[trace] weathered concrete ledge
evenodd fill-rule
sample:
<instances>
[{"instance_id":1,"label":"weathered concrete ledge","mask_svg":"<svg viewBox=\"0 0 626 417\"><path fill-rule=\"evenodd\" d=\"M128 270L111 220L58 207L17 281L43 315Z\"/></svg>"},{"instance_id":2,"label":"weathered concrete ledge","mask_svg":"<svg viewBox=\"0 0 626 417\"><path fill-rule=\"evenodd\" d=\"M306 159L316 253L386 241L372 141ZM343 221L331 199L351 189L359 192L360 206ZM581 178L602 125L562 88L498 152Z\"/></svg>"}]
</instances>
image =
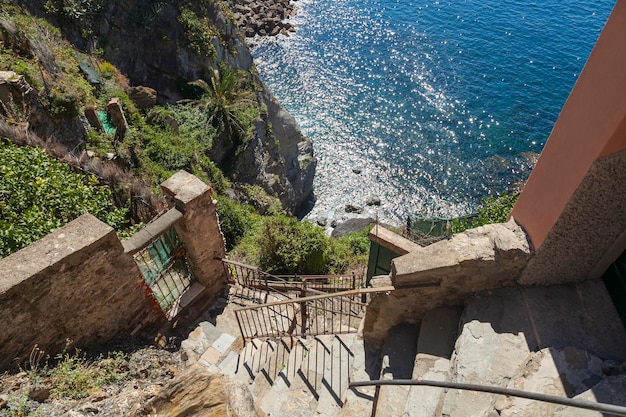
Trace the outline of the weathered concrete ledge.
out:
<instances>
[{"instance_id":1,"label":"weathered concrete ledge","mask_svg":"<svg viewBox=\"0 0 626 417\"><path fill-rule=\"evenodd\" d=\"M387 334L388 329L402 322L418 322L427 311L442 306L462 306L467 296L476 292L515 285L531 256L530 248L524 233L513 219L506 223L486 225L454 235L451 239L438 242L409 253L393 260L390 277L391 283L396 289L388 295L384 294L373 296L367 310L364 326L364 337L375 346L381 345ZM373 281L374 285L382 284L389 279L379 278Z\"/></svg>"},{"instance_id":2,"label":"weathered concrete ledge","mask_svg":"<svg viewBox=\"0 0 626 417\"><path fill-rule=\"evenodd\" d=\"M163 215L159 217L154 221L148 224L136 233L126 240L122 242L124 249L127 254L134 254L147 246L165 231L172 227L183 218L183 214L176 208L172 208Z\"/></svg>"},{"instance_id":3,"label":"weathered concrete ledge","mask_svg":"<svg viewBox=\"0 0 626 417\"><path fill-rule=\"evenodd\" d=\"M530 250L524 233L512 219L507 223L486 225L454 235L451 239L438 242L395 259L392 265L392 281L395 288L418 286L434 283L445 286L454 280L471 292L489 287L493 285L512 284L526 264L530 256Z\"/></svg>"},{"instance_id":4,"label":"weathered concrete ledge","mask_svg":"<svg viewBox=\"0 0 626 417\"><path fill-rule=\"evenodd\" d=\"M370 241L374 242L398 254L403 255L413 252L417 252L421 250L421 246L377 224L376 224L369 233L369 237Z\"/></svg>"}]
</instances>

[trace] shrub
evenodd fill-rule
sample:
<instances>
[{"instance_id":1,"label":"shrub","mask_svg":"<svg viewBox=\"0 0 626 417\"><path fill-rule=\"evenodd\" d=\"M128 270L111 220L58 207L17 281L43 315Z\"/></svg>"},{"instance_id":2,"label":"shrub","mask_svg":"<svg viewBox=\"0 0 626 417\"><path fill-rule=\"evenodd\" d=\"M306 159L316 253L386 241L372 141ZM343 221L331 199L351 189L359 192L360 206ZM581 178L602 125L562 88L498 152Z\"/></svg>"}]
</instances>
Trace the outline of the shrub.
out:
<instances>
[{"instance_id":1,"label":"shrub","mask_svg":"<svg viewBox=\"0 0 626 417\"><path fill-rule=\"evenodd\" d=\"M453 233L459 233L465 230L481 226L486 224L506 222L511 211L519 196L519 192L509 195L505 193L497 198L490 196L483 198L481 206L477 209L477 217L453 219L451 223L451 228Z\"/></svg>"},{"instance_id":2,"label":"shrub","mask_svg":"<svg viewBox=\"0 0 626 417\"><path fill-rule=\"evenodd\" d=\"M113 78L117 73L117 70L115 66L107 61L103 61L98 64L98 68L100 72L104 78L109 79Z\"/></svg>"},{"instance_id":3,"label":"shrub","mask_svg":"<svg viewBox=\"0 0 626 417\"><path fill-rule=\"evenodd\" d=\"M80 216L88 212L115 228L120 230L126 222L127 209L115 209L111 199L111 190L105 186L100 186L96 178L73 173L68 166L49 157L41 150L36 148L21 148L0 141L0 258L20 249Z\"/></svg>"},{"instance_id":4,"label":"shrub","mask_svg":"<svg viewBox=\"0 0 626 417\"><path fill-rule=\"evenodd\" d=\"M216 52L212 43L212 39L219 36L219 33L206 17L201 18L194 11L183 7L177 20L181 23L185 30L185 34L189 42L189 46L196 54L201 55L203 54L209 57L216 57Z\"/></svg>"},{"instance_id":5,"label":"shrub","mask_svg":"<svg viewBox=\"0 0 626 417\"><path fill-rule=\"evenodd\" d=\"M220 226L226 242L226 246L227 250L231 250L241 241L243 237L255 227L259 220L259 217L251 206L238 204L221 195L218 199L217 207Z\"/></svg>"},{"instance_id":6,"label":"shrub","mask_svg":"<svg viewBox=\"0 0 626 417\"><path fill-rule=\"evenodd\" d=\"M369 236L370 226L361 231L349 234L338 239L330 239L330 247L328 265L328 273L341 274L352 271L363 270L366 264L370 245Z\"/></svg>"},{"instance_id":7,"label":"shrub","mask_svg":"<svg viewBox=\"0 0 626 417\"><path fill-rule=\"evenodd\" d=\"M100 358L94 363L90 363L77 354L71 355L66 352L55 357L59 361L54 368L49 369L46 373L53 387L51 392L51 396L58 399L63 398L80 399L89 396L91 391L101 387L124 379L128 373L126 369L127 363L124 353L116 352L106 358Z\"/></svg>"},{"instance_id":8,"label":"shrub","mask_svg":"<svg viewBox=\"0 0 626 417\"><path fill-rule=\"evenodd\" d=\"M327 272L327 266L329 247L329 242L322 229L307 222L301 223L295 218L282 215L277 215L264 218L262 223L257 242L259 251L259 267L267 272L281 274L321 274Z\"/></svg>"}]
</instances>

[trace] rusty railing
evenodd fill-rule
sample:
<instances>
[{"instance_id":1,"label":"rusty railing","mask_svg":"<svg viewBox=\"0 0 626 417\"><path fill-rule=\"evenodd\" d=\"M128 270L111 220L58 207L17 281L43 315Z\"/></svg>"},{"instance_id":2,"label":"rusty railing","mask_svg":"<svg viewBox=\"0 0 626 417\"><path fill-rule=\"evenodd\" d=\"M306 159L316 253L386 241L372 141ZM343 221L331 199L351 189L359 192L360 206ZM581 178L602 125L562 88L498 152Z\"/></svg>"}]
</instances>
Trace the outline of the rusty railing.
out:
<instances>
[{"instance_id":1,"label":"rusty railing","mask_svg":"<svg viewBox=\"0 0 626 417\"><path fill-rule=\"evenodd\" d=\"M325 293L338 292L361 288L365 288L365 278L364 274L358 274L354 273L349 274L329 275L277 275L277 277L288 280L293 283L298 283L304 288L319 291Z\"/></svg>"},{"instance_id":2,"label":"rusty railing","mask_svg":"<svg viewBox=\"0 0 626 417\"><path fill-rule=\"evenodd\" d=\"M294 298L288 294L295 292L302 296L344 291L354 289L362 288L365 284L365 279L364 274L336 275L273 275L263 271L256 267L225 259L221 259L226 271L232 282L245 287L277 292L282 294L288 298Z\"/></svg>"},{"instance_id":3,"label":"rusty railing","mask_svg":"<svg viewBox=\"0 0 626 417\"><path fill-rule=\"evenodd\" d=\"M317 335L355 333L364 314L366 305L363 298L370 294L392 291L393 287L357 289L346 291L312 296L239 308L234 310L242 337L246 341L258 338L277 338L294 335L299 336L313 336Z\"/></svg>"}]
</instances>

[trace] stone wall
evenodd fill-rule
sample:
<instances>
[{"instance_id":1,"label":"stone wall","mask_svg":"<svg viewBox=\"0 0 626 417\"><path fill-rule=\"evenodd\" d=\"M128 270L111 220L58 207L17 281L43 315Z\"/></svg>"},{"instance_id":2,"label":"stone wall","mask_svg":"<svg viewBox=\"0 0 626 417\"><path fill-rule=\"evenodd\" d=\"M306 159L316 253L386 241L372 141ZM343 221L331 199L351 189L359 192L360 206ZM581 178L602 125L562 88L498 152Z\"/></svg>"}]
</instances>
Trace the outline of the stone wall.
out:
<instances>
[{"instance_id":1,"label":"stone wall","mask_svg":"<svg viewBox=\"0 0 626 417\"><path fill-rule=\"evenodd\" d=\"M0 369L8 367L16 358L23 359L27 357L35 345L47 352L55 352L63 348L67 340L71 341L71 346L87 346L103 343L117 336L133 334L150 325L163 322L165 317L145 283L132 257L126 254L114 230L91 215L86 214L18 252L0 260L0 315L4 323L0 330Z\"/></svg>"},{"instance_id":2,"label":"stone wall","mask_svg":"<svg viewBox=\"0 0 626 417\"><path fill-rule=\"evenodd\" d=\"M626 150L616 154L595 161L563 210L560 216L543 241L526 268L520 281L521 285L551 285L570 282L579 282L587 279L600 277L608 267L626 248L626 244L621 237L626 231L626 219L624 215L626 204L626 195L623 190L626 179Z\"/></svg>"},{"instance_id":3,"label":"stone wall","mask_svg":"<svg viewBox=\"0 0 626 417\"><path fill-rule=\"evenodd\" d=\"M228 278L221 260L226 256L224 238L218 222L216 202L212 198L212 189L193 175L181 170L161 184L162 191L175 203L176 208L183 214L182 220L175 225L176 231L185 246L187 259L195 279L199 281L214 297L227 288Z\"/></svg>"},{"instance_id":4,"label":"stone wall","mask_svg":"<svg viewBox=\"0 0 626 417\"><path fill-rule=\"evenodd\" d=\"M180 171L162 184L163 190L172 200L175 207L141 230L127 241L121 242L112 228L87 213L20 251L0 260L0 317L4 318L5 325L0 330L0 370L7 368L16 358L23 359L27 357L35 345L49 353L58 352L70 340L72 346L87 347L104 343L117 336L128 336L166 323L166 317L146 284L132 255L145 247L167 229L174 226L185 249L185 254L195 280L201 284L183 294L190 309L179 310L176 320L185 320L189 314L211 304L219 294L227 288L227 276L220 260L225 257L224 239L219 226L211 188L191 174Z\"/></svg>"}]
</instances>

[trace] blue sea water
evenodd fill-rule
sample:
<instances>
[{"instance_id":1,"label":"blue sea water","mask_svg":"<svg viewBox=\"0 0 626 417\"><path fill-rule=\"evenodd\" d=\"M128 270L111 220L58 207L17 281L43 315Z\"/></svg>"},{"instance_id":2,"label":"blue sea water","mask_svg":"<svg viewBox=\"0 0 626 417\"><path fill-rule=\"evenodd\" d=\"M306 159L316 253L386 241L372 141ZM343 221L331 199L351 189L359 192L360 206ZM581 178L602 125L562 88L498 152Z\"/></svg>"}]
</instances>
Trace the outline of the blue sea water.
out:
<instances>
[{"instance_id":1,"label":"blue sea water","mask_svg":"<svg viewBox=\"0 0 626 417\"><path fill-rule=\"evenodd\" d=\"M292 36L261 40L252 50L262 78L312 141L319 161L314 185L316 201L309 217L326 216L346 204L363 205L369 195L379 196L383 202L377 213L380 219L399 223L408 212L419 211L441 215L453 215L471 211L483 196L514 190L529 174L528 152L540 152L562 107L614 5L614 0L447 0L297 0L298 13L292 20L298 30Z\"/></svg>"}]
</instances>

